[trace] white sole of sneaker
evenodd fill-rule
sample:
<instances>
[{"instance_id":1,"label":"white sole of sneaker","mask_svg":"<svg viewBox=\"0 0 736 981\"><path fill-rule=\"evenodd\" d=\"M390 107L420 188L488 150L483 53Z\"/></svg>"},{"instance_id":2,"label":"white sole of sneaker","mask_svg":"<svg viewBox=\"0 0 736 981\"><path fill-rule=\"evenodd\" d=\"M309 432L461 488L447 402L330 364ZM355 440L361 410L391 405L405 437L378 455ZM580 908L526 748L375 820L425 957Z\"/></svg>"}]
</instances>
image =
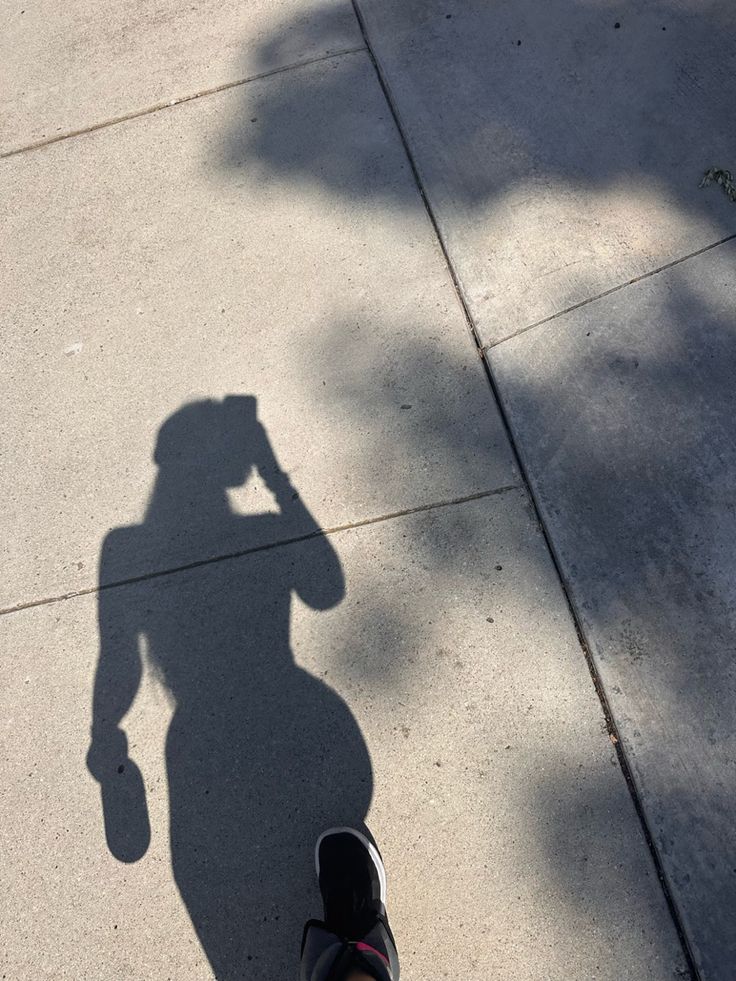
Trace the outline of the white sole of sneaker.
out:
<instances>
[{"instance_id":1,"label":"white sole of sneaker","mask_svg":"<svg viewBox=\"0 0 736 981\"><path fill-rule=\"evenodd\" d=\"M376 870L379 880L380 900L386 906L386 872L380 855L374 844L362 833L350 827L336 827L324 831L319 837L315 846L315 864L317 877L320 873L319 852L320 845L324 838L334 833L349 833L358 839L367 850Z\"/></svg>"}]
</instances>

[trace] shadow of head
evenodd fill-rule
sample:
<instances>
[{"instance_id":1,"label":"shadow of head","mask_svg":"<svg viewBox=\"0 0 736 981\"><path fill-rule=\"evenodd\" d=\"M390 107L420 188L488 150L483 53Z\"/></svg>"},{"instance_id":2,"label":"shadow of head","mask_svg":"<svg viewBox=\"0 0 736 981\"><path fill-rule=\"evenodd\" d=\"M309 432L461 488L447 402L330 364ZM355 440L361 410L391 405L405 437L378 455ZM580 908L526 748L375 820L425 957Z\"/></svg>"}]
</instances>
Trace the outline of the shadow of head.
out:
<instances>
[{"instance_id":1,"label":"shadow of head","mask_svg":"<svg viewBox=\"0 0 736 981\"><path fill-rule=\"evenodd\" d=\"M161 426L155 445L154 460L158 467L170 472L179 470L182 481L191 476L223 488L238 487L246 481L263 456L264 433L256 417L256 400L254 396L231 395L220 401L210 399L189 403L172 414Z\"/></svg>"}]
</instances>

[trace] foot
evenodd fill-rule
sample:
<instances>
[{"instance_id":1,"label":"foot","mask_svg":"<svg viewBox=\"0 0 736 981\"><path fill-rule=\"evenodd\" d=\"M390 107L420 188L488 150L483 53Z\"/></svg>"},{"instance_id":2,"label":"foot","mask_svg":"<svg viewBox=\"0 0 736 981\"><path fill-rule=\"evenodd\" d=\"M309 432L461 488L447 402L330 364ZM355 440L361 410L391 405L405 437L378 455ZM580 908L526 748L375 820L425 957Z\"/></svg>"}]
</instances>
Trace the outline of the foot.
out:
<instances>
[{"instance_id":1,"label":"foot","mask_svg":"<svg viewBox=\"0 0 736 981\"><path fill-rule=\"evenodd\" d=\"M386 892L386 873L378 848L359 831L349 828L334 828L324 832L318 839L315 851L316 869L324 907L324 922L330 931L349 940L358 941L367 935L380 918L388 929L385 910Z\"/></svg>"}]
</instances>

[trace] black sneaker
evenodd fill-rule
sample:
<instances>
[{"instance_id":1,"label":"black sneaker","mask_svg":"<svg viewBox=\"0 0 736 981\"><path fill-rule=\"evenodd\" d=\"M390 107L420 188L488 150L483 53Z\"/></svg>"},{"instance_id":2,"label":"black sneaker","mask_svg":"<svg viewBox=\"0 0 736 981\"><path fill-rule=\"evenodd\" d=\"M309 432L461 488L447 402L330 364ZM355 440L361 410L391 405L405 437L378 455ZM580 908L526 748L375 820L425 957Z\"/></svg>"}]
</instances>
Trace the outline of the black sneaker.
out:
<instances>
[{"instance_id":1,"label":"black sneaker","mask_svg":"<svg viewBox=\"0 0 736 981\"><path fill-rule=\"evenodd\" d=\"M318 839L315 850L316 869L324 907L324 923L333 933L348 940L357 941L365 937L380 919L390 933L386 917L386 872L378 849L368 838L357 830L343 827L326 830Z\"/></svg>"}]
</instances>

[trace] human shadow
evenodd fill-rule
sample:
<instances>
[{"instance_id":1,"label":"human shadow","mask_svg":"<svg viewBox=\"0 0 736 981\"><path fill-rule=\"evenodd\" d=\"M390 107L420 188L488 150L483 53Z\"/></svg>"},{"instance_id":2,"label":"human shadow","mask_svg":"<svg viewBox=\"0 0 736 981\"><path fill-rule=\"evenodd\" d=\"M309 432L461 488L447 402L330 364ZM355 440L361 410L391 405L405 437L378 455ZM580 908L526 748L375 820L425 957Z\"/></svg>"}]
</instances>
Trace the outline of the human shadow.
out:
<instances>
[{"instance_id":1,"label":"human shadow","mask_svg":"<svg viewBox=\"0 0 736 981\"><path fill-rule=\"evenodd\" d=\"M101 786L107 843L112 853L123 862L137 861L146 851L150 835L143 778L128 753L126 736L120 726L140 687L144 654L170 694L174 709L166 741L173 875L216 978L285 977L296 968L300 923L307 909L312 844L320 830L337 823L362 827L372 793L371 762L361 732L348 707L334 691L295 663L290 642L291 592L314 610L326 610L342 601L345 585L338 557L278 464L263 427L257 419L255 397L228 397L221 402L203 401L185 405L165 421L159 432L155 452L158 474L143 523L110 531L102 547L99 602L100 651L93 696L93 737L87 765ZM110 587L144 541L170 556L170 539L187 534L180 517L194 505L206 515L213 542L221 542L225 530L237 556ZM273 494L280 512L240 516L231 510L226 489L242 485L255 467ZM313 534L299 541L248 551L248 542L277 541L284 514L296 511Z\"/></svg>"}]
</instances>

